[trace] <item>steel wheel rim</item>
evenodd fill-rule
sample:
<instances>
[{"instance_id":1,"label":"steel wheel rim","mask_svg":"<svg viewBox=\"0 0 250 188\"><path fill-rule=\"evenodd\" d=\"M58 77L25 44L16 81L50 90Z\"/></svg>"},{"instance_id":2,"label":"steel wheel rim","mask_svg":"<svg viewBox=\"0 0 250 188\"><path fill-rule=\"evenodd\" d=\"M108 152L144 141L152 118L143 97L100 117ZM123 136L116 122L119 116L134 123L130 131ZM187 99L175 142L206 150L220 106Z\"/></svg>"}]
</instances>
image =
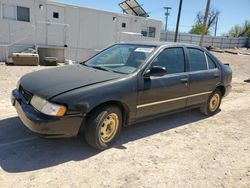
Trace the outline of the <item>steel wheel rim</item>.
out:
<instances>
[{"instance_id":1,"label":"steel wheel rim","mask_svg":"<svg viewBox=\"0 0 250 188\"><path fill-rule=\"evenodd\" d=\"M216 111L218 107L220 102L220 98L219 94L215 93L210 100L209 105L210 112L211 111L213 112Z\"/></svg>"},{"instance_id":2,"label":"steel wheel rim","mask_svg":"<svg viewBox=\"0 0 250 188\"><path fill-rule=\"evenodd\" d=\"M110 113L103 121L101 124L99 131L101 141L105 143L110 142L115 136L117 132L119 124L119 120L118 115L114 113Z\"/></svg>"}]
</instances>

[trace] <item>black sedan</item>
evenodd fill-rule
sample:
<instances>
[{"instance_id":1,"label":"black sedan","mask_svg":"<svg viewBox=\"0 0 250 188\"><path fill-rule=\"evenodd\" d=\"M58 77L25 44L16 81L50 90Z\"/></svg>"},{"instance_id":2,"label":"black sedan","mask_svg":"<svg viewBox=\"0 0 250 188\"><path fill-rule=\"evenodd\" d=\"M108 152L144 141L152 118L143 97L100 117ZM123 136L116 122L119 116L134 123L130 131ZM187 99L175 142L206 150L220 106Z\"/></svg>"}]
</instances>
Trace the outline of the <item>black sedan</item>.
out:
<instances>
[{"instance_id":1,"label":"black sedan","mask_svg":"<svg viewBox=\"0 0 250 188\"><path fill-rule=\"evenodd\" d=\"M231 88L232 72L229 66L222 63L213 55L206 50L194 45L174 43L147 42L143 43L127 44L126 43L114 45L102 51L87 61L83 63L75 65L49 69L27 74L21 78L12 94L12 103L15 107L21 120L28 128L37 133L46 137L70 137L78 135L80 130L84 130L86 141L92 146L98 149L104 149L110 146L118 135L123 125L124 127L146 119L185 109L196 108L200 108L202 113L209 116L214 115L220 107L221 99L227 95Z\"/></svg>"}]
</instances>

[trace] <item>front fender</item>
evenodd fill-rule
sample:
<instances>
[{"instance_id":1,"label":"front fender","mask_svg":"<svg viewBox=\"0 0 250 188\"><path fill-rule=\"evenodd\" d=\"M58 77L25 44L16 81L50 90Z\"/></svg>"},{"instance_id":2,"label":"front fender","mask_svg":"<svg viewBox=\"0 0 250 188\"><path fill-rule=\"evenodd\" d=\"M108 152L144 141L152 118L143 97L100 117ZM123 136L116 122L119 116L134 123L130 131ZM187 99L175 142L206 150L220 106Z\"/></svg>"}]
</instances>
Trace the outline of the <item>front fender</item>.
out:
<instances>
[{"instance_id":1,"label":"front fender","mask_svg":"<svg viewBox=\"0 0 250 188\"><path fill-rule=\"evenodd\" d=\"M84 87L70 91L57 96L51 99L51 102L66 104L68 108L69 113L72 112L79 112L84 114L88 113L93 109L101 104L109 102L118 102L124 105L128 110L130 114L129 117L135 117L136 113L137 97L137 77L131 77L129 78L116 80L114 81L110 81L103 83L96 84L89 86Z\"/></svg>"}]
</instances>

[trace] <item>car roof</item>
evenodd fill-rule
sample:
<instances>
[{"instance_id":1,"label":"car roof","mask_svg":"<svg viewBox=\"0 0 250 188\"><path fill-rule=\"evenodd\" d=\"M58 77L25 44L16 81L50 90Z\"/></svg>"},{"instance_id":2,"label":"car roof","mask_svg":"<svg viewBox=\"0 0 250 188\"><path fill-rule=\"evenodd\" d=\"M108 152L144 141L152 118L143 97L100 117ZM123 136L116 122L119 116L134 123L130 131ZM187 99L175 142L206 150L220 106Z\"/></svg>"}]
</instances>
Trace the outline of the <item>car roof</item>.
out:
<instances>
[{"instance_id":1,"label":"car roof","mask_svg":"<svg viewBox=\"0 0 250 188\"><path fill-rule=\"evenodd\" d=\"M176 42L159 41L158 41L133 41L135 42L123 43L121 44L127 44L142 45L148 45L160 47L165 46L163 47L172 46L181 46L190 47L201 48L200 46L193 44L182 43Z\"/></svg>"}]
</instances>

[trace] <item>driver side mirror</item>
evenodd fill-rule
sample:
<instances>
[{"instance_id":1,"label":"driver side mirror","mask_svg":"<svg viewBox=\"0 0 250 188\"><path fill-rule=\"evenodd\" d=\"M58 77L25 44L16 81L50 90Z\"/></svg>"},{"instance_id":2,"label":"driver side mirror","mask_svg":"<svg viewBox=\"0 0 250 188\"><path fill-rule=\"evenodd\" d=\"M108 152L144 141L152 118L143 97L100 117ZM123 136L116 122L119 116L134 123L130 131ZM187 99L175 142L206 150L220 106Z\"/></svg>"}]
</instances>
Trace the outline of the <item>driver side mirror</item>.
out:
<instances>
[{"instance_id":1,"label":"driver side mirror","mask_svg":"<svg viewBox=\"0 0 250 188\"><path fill-rule=\"evenodd\" d=\"M148 79L152 76L159 77L163 76L167 74L167 71L165 67L159 66L154 66L152 67L150 68L152 69L147 70L143 77L145 78L143 79Z\"/></svg>"}]
</instances>

